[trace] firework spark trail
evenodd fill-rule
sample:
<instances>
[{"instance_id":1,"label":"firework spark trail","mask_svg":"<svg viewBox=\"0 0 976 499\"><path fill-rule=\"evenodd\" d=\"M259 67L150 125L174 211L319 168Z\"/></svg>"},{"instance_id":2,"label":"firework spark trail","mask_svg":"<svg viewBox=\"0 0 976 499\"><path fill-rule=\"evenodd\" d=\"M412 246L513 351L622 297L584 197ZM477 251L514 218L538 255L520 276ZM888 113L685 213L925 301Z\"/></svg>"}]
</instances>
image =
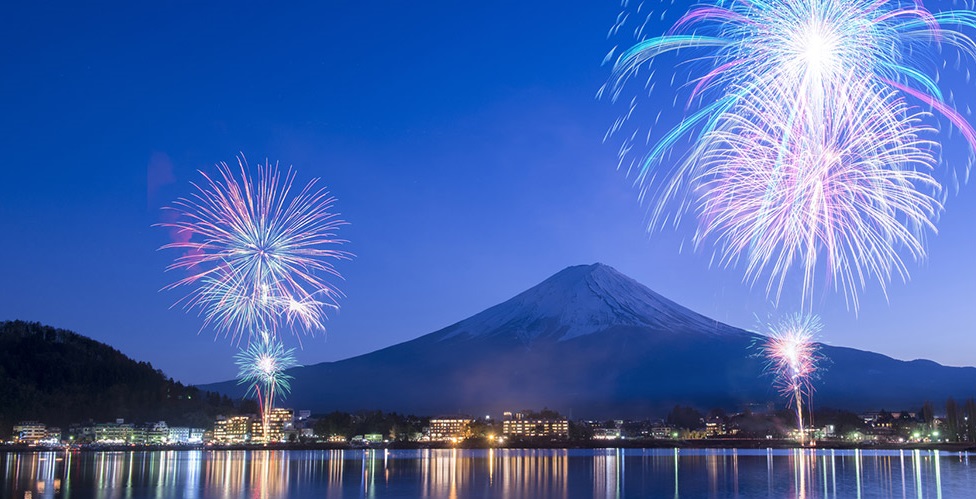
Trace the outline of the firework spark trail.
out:
<instances>
[{"instance_id":1,"label":"firework spark trail","mask_svg":"<svg viewBox=\"0 0 976 499\"><path fill-rule=\"evenodd\" d=\"M180 301L188 309L199 309L207 324L239 341L246 334L269 331L274 335L281 323L300 326L307 331L322 329L326 308L333 307L341 293L325 281L325 276L342 278L330 261L352 256L334 247L344 242L334 234L344 223L331 210L335 201L324 188L318 188L314 179L300 189L294 189L295 174L290 168L283 174L275 164L258 165L256 177L252 176L243 157L238 157L239 176L225 163L218 165L218 177L201 172L205 180L190 197L177 200L172 208L180 215L176 221L159 224L177 230L178 240L161 248L184 251L167 270L184 270L192 273L164 288L192 287L192 291Z\"/></svg>"},{"instance_id":2,"label":"firework spark trail","mask_svg":"<svg viewBox=\"0 0 976 499\"><path fill-rule=\"evenodd\" d=\"M809 304L819 252L827 278L857 312L857 290L870 281L879 281L883 290L894 275L907 278L900 252L917 261L925 256L923 229L932 231L942 205L936 200L941 184L933 175L940 151L935 140L943 124L962 133L971 152L976 148L976 131L955 107L952 89L933 67L950 55L971 61L976 58L976 45L964 31L976 29L976 12L965 10L931 13L916 3L878 0L735 0L696 7L684 14L665 35L643 40L616 57L611 78L599 93L618 101L627 83L661 56L688 70L688 79L677 81L687 94L682 121L670 128L657 126L657 117L647 135L649 151L626 168L635 168L641 199L650 201L650 231L678 224L690 213L698 219L697 245L707 234L721 243L717 251L725 265L746 262L746 279L755 283L760 274L769 274L766 292L779 299L786 273L795 265L803 273L802 301ZM812 201L817 179L836 187L860 173L870 174L845 193L833 188L834 197L820 200L821 210L803 221L799 203ZM636 96L607 135L624 134L620 167L639 147L639 130L626 134L624 124L638 116ZM652 69L645 83L649 94L660 79ZM743 188L718 185L732 179L750 184ZM751 174L761 174L769 185L765 192ZM823 161L828 156L846 151L854 155ZM870 113L852 106L852 102L868 105ZM731 198L732 191L747 197L741 202ZM861 138L849 136L849 132L871 134ZM626 16L611 31L617 33ZM873 141L886 147L870 147Z\"/></svg>"},{"instance_id":3,"label":"firework spark trail","mask_svg":"<svg viewBox=\"0 0 976 499\"><path fill-rule=\"evenodd\" d=\"M235 361L239 368L238 377L240 385L248 385L248 391L246 395L255 394L258 400L262 417L263 433L266 442L269 437L269 421L275 399L287 395L290 391L290 375L285 374L285 370L299 366L294 356L294 349L285 349L282 343L269 332L262 332L257 340L251 342L243 349L235 355Z\"/></svg>"},{"instance_id":4,"label":"firework spark trail","mask_svg":"<svg viewBox=\"0 0 976 499\"><path fill-rule=\"evenodd\" d=\"M769 336L763 347L763 352L767 360L767 368L775 377L774 384L783 396L787 397L795 407L798 421L798 428L802 444L804 437L804 430L802 410L804 397L811 398L813 391L812 381L818 369L818 363L822 358L819 352L819 346L813 342L814 336L822 330L822 324L817 316L806 314L794 314L776 323L767 325Z\"/></svg>"}]
</instances>

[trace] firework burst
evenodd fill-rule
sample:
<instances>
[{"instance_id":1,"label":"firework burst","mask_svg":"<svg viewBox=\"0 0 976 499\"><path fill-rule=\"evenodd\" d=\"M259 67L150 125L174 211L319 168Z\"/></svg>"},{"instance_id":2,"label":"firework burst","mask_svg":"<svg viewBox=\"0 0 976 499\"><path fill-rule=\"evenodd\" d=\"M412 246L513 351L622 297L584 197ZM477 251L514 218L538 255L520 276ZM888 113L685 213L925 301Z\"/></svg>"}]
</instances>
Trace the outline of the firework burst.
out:
<instances>
[{"instance_id":1,"label":"firework burst","mask_svg":"<svg viewBox=\"0 0 976 499\"><path fill-rule=\"evenodd\" d=\"M283 397L289 393L291 376L285 374L285 370L299 366L294 356L294 349L287 349L268 332L262 332L257 339L235 355L235 361L239 368L238 377L240 385L248 385L248 392L245 396L252 394L256 395L260 408L265 438L269 438L269 420L276 398Z\"/></svg>"},{"instance_id":2,"label":"firework burst","mask_svg":"<svg viewBox=\"0 0 976 499\"><path fill-rule=\"evenodd\" d=\"M778 300L787 271L798 266L803 274L803 299L809 302L818 261L830 282L845 295L848 305L858 310L857 289L869 281L879 281L883 289L893 276L907 276L899 251L916 260L925 256L923 230L933 230L941 184L933 175L940 153L934 138L945 128L962 133L971 154L976 144L976 132L955 105L950 78L939 78L950 57L955 56L954 69L976 58L976 46L964 31L976 29L976 12L961 10L933 13L917 4L895 0L721 0L689 10L662 36L643 40L616 57L611 78L599 93L618 101L627 83L657 59L676 68L671 79L683 88L674 94L676 108L683 93L683 119L674 126L659 126L660 112L647 131L648 153L638 142L645 137L639 128L628 134L625 125L639 120L637 96L607 135L622 135L621 166L635 172L642 199L650 202L649 230L678 224L691 213L698 221L696 243L711 235L720 241L718 252L727 266L744 259L747 281L765 273L770 278L765 290ZM649 94L661 80L652 67L645 75ZM800 205L812 201L818 212L804 217ZM622 16L611 33L621 29L628 16ZM840 187L857 177L854 190ZM748 183L744 186L727 185L734 180ZM641 37L647 21L634 32ZM826 187L817 194L816 181Z\"/></svg>"},{"instance_id":3,"label":"firework burst","mask_svg":"<svg viewBox=\"0 0 976 499\"><path fill-rule=\"evenodd\" d=\"M936 231L933 221L942 208L937 198L941 185L930 175L936 163L937 143L925 137L935 131L922 125L927 113L912 113L903 101L888 91L849 84L834 91L837 101L825 112L817 112L818 120L807 119L809 110L801 110L797 120L768 108L772 98L737 104L732 122L722 129L711 131L698 155L700 175L693 182L699 230L694 239L698 245L709 239L716 240L721 263L730 266L743 260L747 279L753 283L766 276L766 292L778 302L789 270L797 268L802 275L801 304L812 304L812 291L819 270L854 310L858 309L858 290L872 276L885 292L887 283L894 275L906 280L908 272L901 253L917 261L925 256L925 233ZM783 134L794 138L783 142ZM765 93L776 93L772 86Z\"/></svg>"},{"instance_id":4,"label":"firework burst","mask_svg":"<svg viewBox=\"0 0 976 499\"><path fill-rule=\"evenodd\" d=\"M804 438L803 411L803 399L812 397L813 390L812 381L816 374L822 357L819 352L819 345L813 342L813 337L823 329L819 318L812 315L796 314L776 323L767 325L769 336L763 347L763 352L767 360L767 368L774 376L774 386L795 406L801 442Z\"/></svg>"},{"instance_id":5,"label":"firework burst","mask_svg":"<svg viewBox=\"0 0 976 499\"><path fill-rule=\"evenodd\" d=\"M685 88L690 88L685 105L688 115L678 126L667 131L640 162L639 179L643 179L681 137L694 134L700 141L708 130L720 128L736 103L769 97L763 90L771 85L791 90L777 98L777 111L791 114L797 103L815 107L835 101L831 91L863 78L898 91L935 110L966 136L969 143L976 146L976 132L943 92L931 61L936 52L954 50L959 58L976 59L976 45L962 29L976 29L976 12L961 9L933 14L917 3L894 0L733 0L694 8L681 17L665 35L641 41L617 57L610 82L600 91L618 99L626 83L644 66L663 54L683 51L703 54L693 62L703 70L691 73ZM652 73L647 82L655 81Z\"/></svg>"},{"instance_id":6,"label":"firework burst","mask_svg":"<svg viewBox=\"0 0 976 499\"><path fill-rule=\"evenodd\" d=\"M344 242L336 237L337 230L344 224L331 210L336 200L313 180L300 189L294 188L295 175L291 169L282 173L277 166L266 163L257 167L257 176L252 175L243 157L238 157L238 173L225 163L218 165L218 176L211 176L201 172L205 182L195 185L196 191L191 197L178 199L172 208L179 215L176 221L159 224L175 230L177 241L161 247L183 252L167 270L187 270L190 274L165 288L192 287L192 291L180 301L186 308L198 309L205 318L205 326L210 325L238 340L244 335L267 331L274 335L280 324L297 325L308 331L322 329L326 310L335 307L340 292L326 281L327 277L341 278L332 264L332 260L348 258L350 254L335 248Z\"/></svg>"}]
</instances>

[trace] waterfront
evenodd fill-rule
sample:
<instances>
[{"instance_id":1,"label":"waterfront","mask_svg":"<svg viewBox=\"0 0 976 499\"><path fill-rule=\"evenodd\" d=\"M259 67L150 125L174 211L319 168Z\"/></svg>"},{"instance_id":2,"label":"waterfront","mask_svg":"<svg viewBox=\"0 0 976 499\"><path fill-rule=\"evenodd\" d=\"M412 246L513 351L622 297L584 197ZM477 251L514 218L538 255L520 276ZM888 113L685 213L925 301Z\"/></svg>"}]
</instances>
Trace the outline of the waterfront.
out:
<instances>
[{"instance_id":1,"label":"waterfront","mask_svg":"<svg viewBox=\"0 0 976 499\"><path fill-rule=\"evenodd\" d=\"M458 498L710 497L760 497L835 498L860 497L947 498L967 496L976 486L976 473L969 453L933 451L713 449L475 449L377 450L326 450L316 451L238 450L0 453L3 498L201 498L205 497Z\"/></svg>"}]
</instances>

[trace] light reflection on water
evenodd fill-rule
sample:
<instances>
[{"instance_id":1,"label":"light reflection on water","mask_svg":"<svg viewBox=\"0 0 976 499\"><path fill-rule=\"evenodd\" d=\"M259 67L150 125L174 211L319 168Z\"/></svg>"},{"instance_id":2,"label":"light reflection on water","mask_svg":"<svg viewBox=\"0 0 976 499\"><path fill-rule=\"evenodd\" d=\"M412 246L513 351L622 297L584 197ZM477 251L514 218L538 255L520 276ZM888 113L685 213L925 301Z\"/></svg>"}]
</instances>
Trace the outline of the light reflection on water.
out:
<instances>
[{"instance_id":1,"label":"light reflection on water","mask_svg":"<svg viewBox=\"0 0 976 499\"><path fill-rule=\"evenodd\" d=\"M920 451L697 449L494 449L472 450L448 449L402 450L326 450L308 451L240 450L12 453L0 454L0 497L27 498L240 498L265 499L283 497L387 498L391 497L450 498L483 497L525 498L732 497L789 497L801 499L857 497L946 498L969 496L976 487L976 474L967 453Z\"/></svg>"}]
</instances>

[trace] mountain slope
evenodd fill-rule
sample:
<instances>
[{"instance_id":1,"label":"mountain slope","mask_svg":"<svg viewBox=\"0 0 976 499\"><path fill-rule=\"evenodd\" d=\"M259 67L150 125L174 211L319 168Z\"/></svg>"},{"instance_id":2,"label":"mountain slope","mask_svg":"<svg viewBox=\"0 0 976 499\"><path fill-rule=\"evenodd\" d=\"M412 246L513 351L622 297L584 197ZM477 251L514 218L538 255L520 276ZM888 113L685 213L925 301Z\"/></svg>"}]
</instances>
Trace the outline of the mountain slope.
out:
<instances>
[{"instance_id":1,"label":"mountain slope","mask_svg":"<svg viewBox=\"0 0 976 499\"><path fill-rule=\"evenodd\" d=\"M578 417L636 417L660 414L676 404L735 409L747 403L782 402L771 387L756 345L763 337L707 318L670 301L604 264L570 267L509 300L434 333L358 357L289 370L295 378L286 405L318 411L371 409L376 408L429 415L462 412L478 414L547 406ZM961 399L972 395L976 386L976 369L947 367L926 361L902 362L879 354L825 345L822 351L831 360L817 385L816 404L854 409L915 408L926 400L941 401L951 395ZM240 397L242 389L231 381L203 387Z\"/></svg>"}]
</instances>

